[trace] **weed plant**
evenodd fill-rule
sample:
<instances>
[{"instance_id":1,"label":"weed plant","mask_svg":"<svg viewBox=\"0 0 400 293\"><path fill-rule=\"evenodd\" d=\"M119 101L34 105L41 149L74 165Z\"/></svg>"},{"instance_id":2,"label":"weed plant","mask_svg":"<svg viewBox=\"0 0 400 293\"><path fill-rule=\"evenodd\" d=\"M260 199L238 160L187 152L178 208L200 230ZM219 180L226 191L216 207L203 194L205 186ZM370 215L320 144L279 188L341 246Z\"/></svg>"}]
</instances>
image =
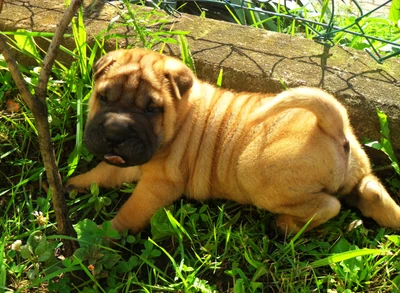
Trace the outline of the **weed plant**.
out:
<instances>
[{"instance_id":1,"label":"weed plant","mask_svg":"<svg viewBox=\"0 0 400 293\"><path fill-rule=\"evenodd\" d=\"M78 236L79 248L70 259L62 256L62 242L66 237L57 234L55 219L45 181L45 171L40 157L34 120L29 110L21 102L4 60L0 56L0 101L2 110L0 114L0 292L249 292L399 292L400 280L400 237L390 230L378 227L373 221L364 218L356 211L344 208L337 217L318 228L303 235L302 231L295 235L282 235L276 230L271 213L228 201L194 202L183 199L157 212L146 230L136 235L118 234L110 229L110 220L135 187L132 183L111 191L101 190L94 183L86 195L70 194L67 201L71 218ZM113 33L113 28L122 25L132 28L132 45L150 48L157 42L172 42L180 45L185 63L192 67L193 63L183 32L165 31L162 26L167 22L155 11L140 13L132 8L124 11L110 23L109 29L100 36L97 43L90 47L86 44L86 34L81 11L73 24L73 37L76 43L75 50L61 49L75 60L68 68L59 62L54 68L48 87L49 96L47 102L51 132L61 173L64 179L71 175L83 172L96 164L96 159L88 153L82 141L87 103L92 87L91 70L96 58L103 54L103 41L108 38L121 38L126 36ZM44 52L36 44L33 37L51 38L52 34L19 31L4 33L13 47L34 60L35 66L19 66L32 89L36 84ZM392 161L393 170L386 179L395 196L399 189L398 162L391 146L387 117L378 111L382 130L382 140L368 144L385 152ZM11 113L10 100L18 104L17 111ZM104 243L104 238L114 239L115 244ZM143 26L147 22L151 22L153 30ZM171 37L178 34L178 42ZM158 17L156 30L154 16ZM222 83L222 71L218 83ZM103 222L101 229L96 225Z\"/></svg>"}]
</instances>

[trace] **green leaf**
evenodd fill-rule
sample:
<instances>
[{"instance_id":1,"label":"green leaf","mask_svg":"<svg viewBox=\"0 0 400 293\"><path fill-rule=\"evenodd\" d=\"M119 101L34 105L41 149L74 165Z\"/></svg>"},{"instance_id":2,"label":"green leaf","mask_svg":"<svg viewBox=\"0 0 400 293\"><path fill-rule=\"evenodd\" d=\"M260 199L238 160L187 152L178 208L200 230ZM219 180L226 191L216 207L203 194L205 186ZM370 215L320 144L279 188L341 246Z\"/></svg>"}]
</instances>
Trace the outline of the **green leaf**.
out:
<instances>
[{"instance_id":1,"label":"green leaf","mask_svg":"<svg viewBox=\"0 0 400 293\"><path fill-rule=\"evenodd\" d=\"M131 270L138 265L139 265L139 260L137 256L131 256L128 262L129 266L130 266L130 270Z\"/></svg>"},{"instance_id":2,"label":"green leaf","mask_svg":"<svg viewBox=\"0 0 400 293\"><path fill-rule=\"evenodd\" d=\"M89 198L88 203L93 204L98 201L98 198L93 196Z\"/></svg>"},{"instance_id":3,"label":"green leaf","mask_svg":"<svg viewBox=\"0 0 400 293\"><path fill-rule=\"evenodd\" d=\"M33 280L37 277L37 274L35 270L33 269L29 270L27 273L28 279Z\"/></svg>"},{"instance_id":4,"label":"green leaf","mask_svg":"<svg viewBox=\"0 0 400 293\"><path fill-rule=\"evenodd\" d=\"M207 204L203 204L199 210L199 212L200 214L206 212L206 211L208 207L208 205Z\"/></svg>"},{"instance_id":5,"label":"green leaf","mask_svg":"<svg viewBox=\"0 0 400 293\"><path fill-rule=\"evenodd\" d=\"M260 282L254 282L256 281L261 277L267 274L268 272L267 267L264 265L261 266L260 265L254 274L252 278L252 283L257 283L257 284Z\"/></svg>"},{"instance_id":6,"label":"green leaf","mask_svg":"<svg viewBox=\"0 0 400 293\"><path fill-rule=\"evenodd\" d=\"M383 112L378 109L377 108L377 112L379 119L380 123L380 127L381 131L380 131L384 137L385 138L389 140L390 140L390 132L388 124L387 115Z\"/></svg>"},{"instance_id":7,"label":"green leaf","mask_svg":"<svg viewBox=\"0 0 400 293\"><path fill-rule=\"evenodd\" d=\"M78 21L76 21L75 17L72 21L72 27L74 39L79 56L81 56L78 61L79 61L80 68L82 75L86 76L87 72L87 67L86 58L87 54L86 51L87 47L86 36L86 30L84 25L83 16L83 11L81 6L78 12L78 18L77 16Z\"/></svg>"},{"instance_id":8,"label":"green leaf","mask_svg":"<svg viewBox=\"0 0 400 293\"><path fill-rule=\"evenodd\" d=\"M101 226L104 231L104 237L117 240L121 238L121 235L114 229L113 229L110 221L105 221L107 222L103 222Z\"/></svg>"},{"instance_id":9,"label":"green leaf","mask_svg":"<svg viewBox=\"0 0 400 293\"><path fill-rule=\"evenodd\" d=\"M194 268L192 267L188 267L187 265L183 264L182 269L184 272L190 272L194 271Z\"/></svg>"},{"instance_id":10,"label":"green leaf","mask_svg":"<svg viewBox=\"0 0 400 293\"><path fill-rule=\"evenodd\" d=\"M130 272L130 268L127 262L123 261L122 261L118 262L118 263L115 268L117 273L119 274L123 274L128 272L129 270Z\"/></svg>"},{"instance_id":11,"label":"green leaf","mask_svg":"<svg viewBox=\"0 0 400 293\"><path fill-rule=\"evenodd\" d=\"M93 196L97 197L99 194L99 188L96 182L93 182L90 187L90 191Z\"/></svg>"},{"instance_id":12,"label":"green leaf","mask_svg":"<svg viewBox=\"0 0 400 293\"><path fill-rule=\"evenodd\" d=\"M389 19L395 23L396 24L398 24L398 22L400 19L400 0L393 0L391 6L390 5Z\"/></svg>"},{"instance_id":13,"label":"green leaf","mask_svg":"<svg viewBox=\"0 0 400 293\"><path fill-rule=\"evenodd\" d=\"M62 265L63 263L64 267L68 268L69 267L72 265L72 260L70 258L66 258L62 260Z\"/></svg>"},{"instance_id":14,"label":"green leaf","mask_svg":"<svg viewBox=\"0 0 400 293\"><path fill-rule=\"evenodd\" d=\"M136 240L136 238L132 235L128 235L126 238L126 242L131 244L135 242Z\"/></svg>"},{"instance_id":15,"label":"green leaf","mask_svg":"<svg viewBox=\"0 0 400 293\"><path fill-rule=\"evenodd\" d=\"M31 55L37 59L35 60L40 60L42 59L38 51L34 40L32 36L27 31L22 29L19 29L16 31L20 33L14 35L14 38L19 48L23 51Z\"/></svg>"},{"instance_id":16,"label":"green leaf","mask_svg":"<svg viewBox=\"0 0 400 293\"><path fill-rule=\"evenodd\" d=\"M193 57L192 56L188 43L185 36L183 35L178 35L178 38L181 51L182 60L194 73L196 76L196 70Z\"/></svg>"},{"instance_id":17,"label":"green leaf","mask_svg":"<svg viewBox=\"0 0 400 293\"><path fill-rule=\"evenodd\" d=\"M386 114L378 109L377 110L377 114L379 118L380 125L381 131L380 131L383 137L381 138L379 143L375 141L367 143L365 145L382 151L383 152L388 156L391 161L391 164L396 172L400 175L400 168L397 157L396 157L390 138L390 131L387 116Z\"/></svg>"},{"instance_id":18,"label":"green leaf","mask_svg":"<svg viewBox=\"0 0 400 293\"><path fill-rule=\"evenodd\" d=\"M151 256L154 257L158 257L162 255L160 254L162 254L160 250L156 249L153 249L150 253Z\"/></svg>"},{"instance_id":19,"label":"green leaf","mask_svg":"<svg viewBox=\"0 0 400 293\"><path fill-rule=\"evenodd\" d=\"M382 146L379 142L375 141L373 141L365 143L366 146L373 148L377 150L382 150Z\"/></svg>"},{"instance_id":20,"label":"green leaf","mask_svg":"<svg viewBox=\"0 0 400 293\"><path fill-rule=\"evenodd\" d=\"M398 275L393 279L392 284L393 282L392 289L390 292L395 293L400 293L400 275Z\"/></svg>"},{"instance_id":21,"label":"green leaf","mask_svg":"<svg viewBox=\"0 0 400 293\"><path fill-rule=\"evenodd\" d=\"M261 267L263 267L263 263L262 263L258 261L251 257L253 256L251 255L245 250L244 251L244 255L246 260L253 268L258 269Z\"/></svg>"},{"instance_id":22,"label":"green leaf","mask_svg":"<svg viewBox=\"0 0 400 293\"><path fill-rule=\"evenodd\" d=\"M91 247L94 245L92 244L97 244L102 243L105 232L103 229L98 228L97 224L91 220L85 219L85 220L78 222L75 226L74 224L74 228L77 233L77 235L78 241L81 247Z\"/></svg>"},{"instance_id":23,"label":"green leaf","mask_svg":"<svg viewBox=\"0 0 400 293\"><path fill-rule=\"evenodd\" d=\"M70 283L70 279L65 274L64 276L52 279L49 280L49 284L48 286L49 292L54 293L52 292L63 293L70 293L71 291L71 289L69 285Z\"/></svg>"},{"instance_id":24,"label":"green leaf","mask_svg":"<svg viewBox=\"0 0 400 293\"><path fill-rule=\"evenodd\" d=\"M101 199L101 197L99 200L94 203L94 205L96 212L100 212L102 210L103 206Z\"/></svg>"},{"instance_id":25,"label":"green leaf","mask_svg":"<svg viewBox=\"0 0 400 293\"><path fill-rule=\"evenodd\" d=\"M41 241L35 249L34 252L35 255L39 257L39 261L46 261L49 257L47 252L50 250L50 257L52 253L53 253L52 248L47 245L46 241ZM43 258L43 259L44 260L40 259L44 254Z\"/></svg>"},{"instance_id":26,"label":"green leaf","mask_svg":"<svg viewBox=\"0 0 400 293\"><path fill-rule=\"evenodd\" d=\"M150 221L151 229L152 236L154 240L160 240L171 236L175 234L175 231L172 226L168 219L168 217L165 209L162 208L157 210L157 211L152 217Z\"/></svg>"},{"instance_id":27,"label":"green leaf","mask_svg":"<svg viewBox=\"0 0 400 293\"><path fill-rule=\"evenodd\" d=\"M246 13L245 15L246 10L239 7L238 9L237 7L242 5L242 0L232 0L231 3L237 5L233 6L234 14L226 5L226 7L231 15L235 20L237 24L241 24L243 25L247 24L246 21Z\"/></svg>"},{"instance_id":28,"label":"green leaf","mask_svg":"<svg viewBox=\"0 0 400 293\"><path fill-rule=\"evenodd\" d=\"M54 254L53 250L49 249L48 249L44 251L40 254L38 254L39 258L38 257L38 261L43 262L44 262L50 259Z\"/></svg>"},{"instance_id":29,"label":"green leaf","mask_svg":"<svg viewBox=\"0 0 400 293\"><path fill-rule=\"evenodd\" d=\"M351 250L351 246L349 242L344 238L342 236L332 248L331 252L334 253L340 253L345 252Z\"/></svg>"},{"instance_id":30,"label":"green leaf","mask_svg":"<svg viewBox=\"0 0 400 293\"><path fill-rule=\"evenodd\" d=\"M236 216L234 216L227 222L223 225L224 228L228 228L232 226L240 219L241 215L241 211L239 211L239 212L234 215Z\"/></svg>"},{"instance_id":31,"label":"green leaf","mask_svg":"<svg viewBox=\"0 0 400 293\"><path fill-rule=\"evenodd\" d=\"M68 166L69 171L68 169L67 177L71 176L75 170L78 165L80 159L81 149L80 151L81 145L80 143L80 145L76 145L74 149L70 154L67 160Z\"/></svg>"},{"instance_id":32,"label":"green leaf","mask_svg":"<svg viewBox=\"0 0 400 293\"><path fill-rule=\"evenodd\" d=\"M150 252L153 248L154 247L152 242L148 240L147 239L144 243L145 249L146 251Z\"/></svg>"},{"instance_id":33,"label":"green leaf","mask_svg":"<svg viewBox=\"0 0 400 293\"><path fill-rule=\"evenodd\" d=\"M218 87L221 87L222 86L223 76L223 68L221 68L218 76L217 83L216 83Z\"/></svg>"},{"instance_id":34,"label":"green leaf","mask_svg":"<svg viewBox=\"0 0 400 293\"><path fill-rule=\"evenodd\" d=\"M94 266L94 272L93 270L94 274L98 275L96 274L100 274L103 269L103 264L101 263L95 263Z\"/></svg>"},{"instance_id":35,"label":"green leaf","mask_svg":"<svg viewBox=\"0 0 400 293\"><path fill-rule=\"evenodd\" d=\"M199 217L200 217L198 213L193 213L195 214L190 215L190 221L195 223L196 222L198 221Z\"/></svg>"},{"instance_id":36,"label":"green leaf","mask_svg":"<svg viewBox=\"0 0 400 293\"><path fill-rule=\"evenodd\" d=\"M27 244L32 254L35 250L41 241L46 241L46 239L45 235L42 235L41 231L35 231L31 233L32 234L28 237Z\"/></svg>"},{"instance_id":37,"label":"green leaf","mask_svg":"<svg viewBox=\"0 0 400 293\"><path fill-rule=\"evenodd\" d=\"M107 279L107 283L108 287L112 288L116 288L117 286L117 279L113 276L109 276ZM110 289L109 288L108 293L117 293L116 289Z\"/></svg>"},{"instance_id":38,"label":"green leaf","mask_svg":"<svg viewBox=\"0 0 400 293\"><path fill-rule=\"evenodd\" d=\"M74 252L74 256L79 259L82 260L86 259L87 258L89 254L89 250L86 248L79 248Z\"/></svg>"},{"instance_id":39,"label":"green leaf","mask_svg":"<svg viewBox=\"0 0 400 293\"><path fill-rule=\"evenodd\" d=\"M70 192L69 193L69 198L71 199L75 199L78 194L78 191L75 189L74 189Z\"/></svg>"},{"instance_id":40,"label":"green leaf","mask_svg":"<svg viewBox=\"0 0 400 293\"><path fill-rule=\"evenodd\" d=\"M234 286L234 292L237 293L244 293L246 292L243 279L237 279Z\"/></svg>"},{"instance_id":41,"label":"green leaf","mask_svg":"<svg viewBox=\"0 0 400 293\"><path fill-rule=\"evenodd\" d=\"M130 271L139 264L139 260L138 257L134 256L132 256L127 262L125 261L119 261L117 265L116 266L116 272L120 274L123 273L129 272Z\"/></svg>"},{"instance_id":42,"label":"green leaf","mask_svg":"<svg viewBox=\"0 0 400 293\"><path fill-rule=\"evenodd\" d=\"M400 174L400 170L399 168L397 159L395 154L391 143L388 139L385 138L381 138L382 151L388 156L392 163L393 168L395 169L398 174Z\"/></svg>"},{"instance_id":43,"label":"green leaf","mask_svg":"<svg viewBox=\"0 0 400 293\"><path fill-rule=\"evenodd\" d=\"M20 251L21 257L25 259L29 259L32 255L32 253L29 246L27 245L23 245L22 247L21 245Z\"/></svg>"},{"instance_id":44,"label":"green leaf","mask_svg":"<svg viewBox=\"0 0 400 293\"><path fill-rule=\"evenodd\" d=\"M391 236L386 236L388 239L389 240L395 244L395 245L400 247L400 236L398 235L389 235Z\"/></svg>"},{"instance_id":45,"label":"green leaf","mask_svg":"<svg viewBox=\"0 0 400 293\"><path fill-rule=\"evenodd\" d=\"M206 222L209 218L210 217L206 214L200 214L200 217L203 222Z\"/></svg>"},{"instance_id":46,"label":"green leaf","mask_svg":"<svg viewBox=\"0 0 400 293\"><path fill-rule=\"evenodd\" d=\"M254 281L250 282L251 292L258 292L258 290L263 288L263 286L264 286L262 282L252 282Z\"/></svg>"},{"instance_id":47,"label":"green leaf","mask_svg":"<svg viewBox=\"0 0 400 293\"><path fill-rule=\"evenodd\" d=\"M102 197L100 198L102 203L104 206L108 206L111 205L112 202L110 198L106 197Z\"/></svg>"},{"instance_id":48,"label":"green leaf","mask_svg":"<svg viewBox=\"0 0 400 293\"><path fill-rule=\"evenodd\" d=\"M114 267L116 264L121 258L122 257L118 254L114 253L106 253L103 258L102 261L106 269L110 269Z\"/></svg>"}]
</instances>

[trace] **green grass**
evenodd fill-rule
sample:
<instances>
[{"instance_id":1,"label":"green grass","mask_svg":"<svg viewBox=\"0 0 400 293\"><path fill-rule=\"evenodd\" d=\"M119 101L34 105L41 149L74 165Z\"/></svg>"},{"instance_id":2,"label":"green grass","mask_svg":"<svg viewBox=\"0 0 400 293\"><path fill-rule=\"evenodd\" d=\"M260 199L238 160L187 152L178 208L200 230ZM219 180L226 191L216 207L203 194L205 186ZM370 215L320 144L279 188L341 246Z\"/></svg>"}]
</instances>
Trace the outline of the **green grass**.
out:
<instances>
[{"instance_id":1,"label":"green grass","mask_svg":"<svg viewBox=\"0 0 400 293\"><path fill-rule=\"evenodd\" d=\"M134 183L115 190L100 190L94 183L88 194L71 194L67 200L70 216L78 236L79 248L71 258L62 258L62 242L65 237L58 235L50 196L45 185L45 174L39 151L34 120L29 110L22 104L3 59L0 58L0 102L4 110L8 99L13 99L23 107L16 114L2 110L0 117L0 292L240 292L335 292L400 292L400 237L390 230L378 227L373 221L362 217L358 211L343 208L339 215L324 225L305 234L281 235L274 226L274 215L268 212L226 201L194 202L183 199L157 212L146 230L136 235L119 235L110 229L110 222L105 222L101 230L97 225L112 218L135 187ZM61 173L64 179L94 166L98 162L87 151L81 140L88 98L91 92L91 69L98 56L104 53L102 47L104 40L123 37L110 32L117 18L137 31L139 36L131 45L151 48L158 41L180 44L184 61L192 67L193 63L185 38L172 39L173 34L181 36L183 32L163 31L164 19L160 20L160 30L155 33L137 25L152 19L156 11L144 15L132 10L125 10L111 23L109 31L103 33L93 47L88 47L81 12L74 23L73 37L76 42L76 50L61 49L75 59L69 68L57 63L48 87L49 93L48 103L51 132ZM5 33L14 47L35 59L39 67L44 54L32 38L40 33L20 31ZM393 169L399 168L390 142L390 134L386 117L378 111L382 130L382 139L369 145L385 152L392 161ZM20 67L32 89L37 82L38 67ZM394 194L399 191L398 176L394 171L385 177ZM111 246L104 243L104 238L115 239L115 243ZM51 38L52 34L41 33L42 37ZM222 71L217 82L222 85Z\"/></svg>"}]
</instances>

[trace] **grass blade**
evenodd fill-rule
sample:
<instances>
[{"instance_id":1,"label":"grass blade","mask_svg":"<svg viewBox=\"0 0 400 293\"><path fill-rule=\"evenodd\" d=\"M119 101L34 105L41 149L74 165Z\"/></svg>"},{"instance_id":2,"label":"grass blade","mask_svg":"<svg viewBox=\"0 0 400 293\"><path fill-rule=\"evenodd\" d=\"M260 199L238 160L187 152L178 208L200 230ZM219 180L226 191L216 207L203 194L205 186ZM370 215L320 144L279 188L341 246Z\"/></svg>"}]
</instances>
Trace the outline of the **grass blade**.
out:
<instances>
[{"instance_id":1,"label":"grass blade","mask_svg":"<svg viewBox=\"0 0 400 293\"><path fill-rule=\"evenodd\" d=\"M179 35L179 43L181 52L182 60L188 67L192 69L196 76L196 70L193 58L190 51L189 45L184 35Z\"/></svg>"},{"instance_id":2,"label":"grass blade","mask_svg":"<svg viewBox=\"0 0 400 293\"><path fill-rule=\"evenodd\" d=\"M370 249L364 248L366 249L362 249L351 251L347 251L345 252L332 255L323 259L318 260L311 263L308 265L314 269L319 267L324 266L331 264L336 263L357 257L361 256L372 255L386 255L391 254L391 251L386 249L380 249L382 250L374 249Z\"/></svg>"},{"instance_id":3,"label":"grass blade","mask_svg":"<svg viewBox=\"0 0 400 293\"><path fill-rule=\"evenodd\" d=\"M0 241L0 293L6 292L4 290L6 287L6 271L4 257L4 251L5 241L4 236L5 238L4 234Z\"/></svg>"},{"instance_id":4,"label":"grass blade","mask_svg":"<svg viewBox=\"0 0 400 293\"><path fill-rule=\"evenodd\" d=\"M19 30L17 31L22 33L20 34L15 34L14 37L15 40L17 45L18 45L22 52L31 56L39 63L40 63L41 57L37 49L36 44L32 36L32 35L24 33L26 31L24 30Z\"/></svg>"}]
</instances>

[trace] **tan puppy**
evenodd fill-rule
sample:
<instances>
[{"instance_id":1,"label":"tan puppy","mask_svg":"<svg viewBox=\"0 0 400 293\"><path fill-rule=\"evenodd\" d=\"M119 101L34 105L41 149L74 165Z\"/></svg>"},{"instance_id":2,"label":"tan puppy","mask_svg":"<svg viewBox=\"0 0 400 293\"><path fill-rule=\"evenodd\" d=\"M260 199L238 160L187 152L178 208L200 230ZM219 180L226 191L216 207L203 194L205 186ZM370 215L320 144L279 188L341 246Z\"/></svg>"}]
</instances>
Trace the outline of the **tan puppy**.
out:
<instances>
[{"instance_id":1,"label":"tan puppy","mask_svg":"<svg viewBox=\"0 0 400 293\"><path fill-rule=\"evenodd\" d=\"M217 88L196 78L188 67L176 59L142 49L114 51L101 58L95 66L95 87L89 103L89 115L85 133L85 141L89 150L96 155L102 157L104 161L88 173L70 179L67 183L67 188L86 189L95 181L101 187L116 187L125 182L140 181L133 193L112 221L112 226L119 231L127 229L137 232L143 228L157 209L170 204L183 195L199 200L214 198L230 199L243 204L251 204L278 214L277 225L284 230L293 228L297 231L312 218L309 230L337 215L341 205L338 197L359 208L363 214L376 220L380 225L398 229L400 225L400 209L371 171L370 163L352 131L345 108L330 95L317 88L296 88L277 95L254 93L236 93Z\"/></svg>"}]
</instances>

